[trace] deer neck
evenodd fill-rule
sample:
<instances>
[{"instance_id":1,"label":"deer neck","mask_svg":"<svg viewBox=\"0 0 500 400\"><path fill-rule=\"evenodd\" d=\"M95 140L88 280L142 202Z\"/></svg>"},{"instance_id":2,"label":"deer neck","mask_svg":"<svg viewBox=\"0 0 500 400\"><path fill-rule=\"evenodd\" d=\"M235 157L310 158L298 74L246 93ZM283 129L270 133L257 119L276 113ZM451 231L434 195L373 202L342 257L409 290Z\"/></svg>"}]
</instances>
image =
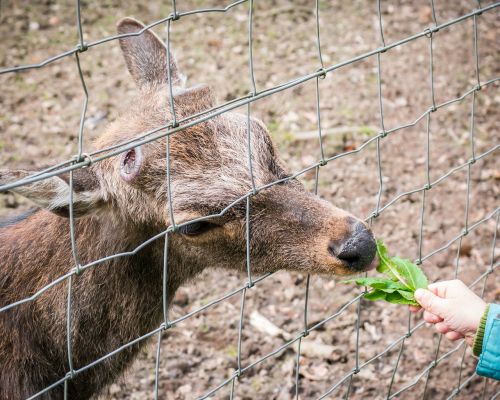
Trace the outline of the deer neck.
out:
<instances>
[{"instance_id":1,"label":"deer neck","mask_svg":"<svg viewBox=\"0 0 500 400\"><path fill-rule=\"evenodd\" d=\"M163 320L163 296L167 296L167 304L171 303L176 289L191 276L181 269L173 247L168 251L168 278L166 287L163 286L164 258L164 236L137 250L138 246L161 231L158 227L130 226L124 221L111 221L102 216L95 216L75 221L75 238L77 258L84 271L71 277L71 308L70 314L72 358L74 369L81 368L160 326ZM0 230L0 289L0 307L31 295L56 279L70 272L75 265L71 246L69 221L45 211L38 211L27 219ZM68 371L67 340L68 295L69 279L49 289L32 301L4 313L0 319L0 331L5 330L0 347L27 349L24 353L40 361L39 382L26 382L26 387L43 387L62 377ZM70 382L69 389L85 398L84 392L90 388L97 391L111 381L128 366L146 340L116 354L107 361L82 373ZM91 266L94 261L122 253ZM21 374L23 369L19 366L11 370ZM8 321L25 321L23 326ZM51 370L44 369L43 365L52 365ZM1 380L14 378L0 376ZM0 360L6 364L14 361Z\"/></svg>"}]
</instances>

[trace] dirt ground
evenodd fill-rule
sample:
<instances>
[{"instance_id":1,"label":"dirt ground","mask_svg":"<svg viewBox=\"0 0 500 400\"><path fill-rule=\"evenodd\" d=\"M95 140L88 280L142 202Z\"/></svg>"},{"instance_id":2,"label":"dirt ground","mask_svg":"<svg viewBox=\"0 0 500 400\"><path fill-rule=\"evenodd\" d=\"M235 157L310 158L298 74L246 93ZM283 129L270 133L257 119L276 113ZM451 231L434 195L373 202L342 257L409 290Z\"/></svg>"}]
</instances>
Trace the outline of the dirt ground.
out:
<instances>
[{"instance_id":1,"label":"dirt ground","mask_svg":"<svg viewBox=\"0 0 500 400\"><path fill-rule=\"evenodd\" d=\"M33 168L62 161L76 153L78 128L84 96L74 58L69 56L38 70L0 75L0 168L19 167ZM406 307L362 301L357 322L357 301L302 340L298 395L299 399L315 399L324 394L356 366L356 326L359 322L359 365L377 355L421 320L419 316L409 318ZM230 377L237 365L237 345L241 297L236 295L181 322L163 336L159 377L160 399L192 399L201 396ZM224 13L208 13L183 17L172 23L171 47L189 84L207 82L215 88L220 104L251 92L248 64L248 5L242 4ZM318 70L314 1L255 1L253 32L254 67L257 90L273 87ZM380 131L376 55L335 70L319 81L324 150L327 157L356 149ZM78 40L73 2L0 1L0 68L40 61L74 47ZM241 353L242 367L252 364L302 332L303 327L306 275L281 272L268 277L247 291ZM317 126L315 80L252 103L251 113L266 123L291 171L298 171L320 160ZM423 37L381 54L384 123L386 130L411 123L432 105L429 74L429 38ZM127 72L116 41L111 41L80 54L89 96L85 133L85 148L119 112L123 112L135 89ZM381 46L376 2L320 2L321 46L324 66L333 65ZM376 146L374 141L358 153L334 160L319 170L319 196L365 219L376 208L379 187ZM426 118L414 125L391 133L380 141L383 190L380 204L382 208L398 195L426 184ZM433 38L435 104L460 97L476 85L472 18L438 31ZM499 261L499 242L493 243L496 219L493 215L463 238L424 260L422 267L432 281L458 277L469 284ZM426 193L422 245L423 257L444 246L463 231L466 217L468 167L456 170ZM470 159L471 95L431 114L429 161L431 182ZM295 399L296 350L291 346L246 371L234 385L234 399ZM418 259L422 193L402 196L373 220L373 230L394 253L413 259ZM81 1L85 40L89 42L113 34L118 18L130 15L149 24L171 13L170 2L105 1ZM469 226L491 214L500 204L500 158L498 149L470 166ZM397 345L362 369L352 380L336 388L328 398L385 399L401 347ZM170 317L176 319L245 284L245 276L222 270L210 270L177 293ZM432 26L430 1L381 1L385 41L388 45ZM424 325L405 340L391 394L413 382L435 358L439 336ZM476 156L498 145L500 123L498 81L476 92L474 142ZM309 327L332 315L361 292L357 289L336 282L330 278L313 276L310 281L308 315ZM153 396L156 343L150 345L124 377L108 388L102 399L145 399ZM427 399L445 399L474 371L475 361L469 349L465 354L462 346L430 371ZM499 76L500 22L497 8L477 17L480 81L485 82ZM490 398L500 390L499 383L474 376L455 399ZM435 1L438 24L468 13L478 5L473 1ZM11 194L0 194L0 217L15 215L30 207L29 202ZM485 298L489 301L500 301L500 275L498 267L485 281ZM226 5L229 1L192 0L179 2L178 11ZM422 398L426 374L412 388L398 396L404 399ZM442 339L437 358L458 346ZM299 177L308 188L314 188L314 172ZM229 398L230 384L214 394L213 398ZM154 29L165 38L164 25ZM473 288L481 294L483 279ZM280 328L272 335L266 325ZM493 2L481 1L483 8Z\"/></svg>"}]
</instances>

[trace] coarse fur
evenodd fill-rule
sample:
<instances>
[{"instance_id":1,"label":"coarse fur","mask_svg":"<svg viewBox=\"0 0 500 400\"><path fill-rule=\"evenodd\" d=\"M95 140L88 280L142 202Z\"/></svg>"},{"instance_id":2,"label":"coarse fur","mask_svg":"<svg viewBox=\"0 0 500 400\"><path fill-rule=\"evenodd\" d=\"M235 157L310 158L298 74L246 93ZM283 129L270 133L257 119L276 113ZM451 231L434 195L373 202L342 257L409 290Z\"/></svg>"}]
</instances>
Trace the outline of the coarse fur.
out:
<instances>
[{"instance_id":1,"label":"coarse fur","mask_svg":"<svg viewBox=\"0 0 500 400\"><path fill-rule=\"evenodd\" d=\"M247 116L232 113L226 113L170 135L170 189L166 174L166 137L73 172L73 209L77 256L80 264L84 265L108 256L133 250L143 242L163 231L173 222L169 209L171 205L176 224L217 213L252 189L247 150ZM163 236L132 255L116 257L93 266L71 279L71 344L73 369L78 370L137 338L159 327L163 320L162 289L164 242ZM344 275L356 272L331 252L332 243L340 243L352 236L356 218L309 193L293 178L259 192L250 199L250 251L252 272L256 274L283 269L334 275ZM70 236L69 215L70 176L63 174L12 189L32 200L42 208L13 223L0 225L0 308L30 296L68 272L74 267ZM0 399L11 400L28 398L68 374L67 312L68 278L53 286L34 299L0 313ZM150 30L138 36L122 37L120 42L128 68L141 91L124 114L112 123L94 144L99 149L118 144L171 121L170 105L173 100L178 120L213 107L215 102L212 90L204 85L188 88L182 86L184 81L172 56L169 73L175 90L173 98L168 98L166 48ZM246 270L246 200L233 205L223 216L212 218L204 231L194 235L181 231L168 234L168 304L178 287L207 267ZM146 341L141 341L77 374L67 381L68 399L87 399L96 395L130 364ZM265 127L260 121L252 118L250 127L253 176L256 187L289 177ZM135 33L145 26L127 17L118 24L118 33ZM20 171L0 171L0 184L22 179L31 173ZM39 398L60 399L63 395L63 385L58 385Z\"/></svg>"}]
</instances>

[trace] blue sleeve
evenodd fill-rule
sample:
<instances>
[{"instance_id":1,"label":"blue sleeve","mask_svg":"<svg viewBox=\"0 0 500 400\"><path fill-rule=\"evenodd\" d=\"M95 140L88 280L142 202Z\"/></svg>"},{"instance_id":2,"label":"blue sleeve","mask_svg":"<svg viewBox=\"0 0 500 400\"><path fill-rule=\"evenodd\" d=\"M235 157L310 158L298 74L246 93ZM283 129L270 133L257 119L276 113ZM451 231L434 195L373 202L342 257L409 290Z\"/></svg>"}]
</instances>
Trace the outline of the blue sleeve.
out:
<instances>
[{"instance_id":1,"label":"blue sleeve","mask_svg":"<svg viewBox=\"0 0 500 400\"><path fill-rule=\"evenodd\" d=\"M485 330L482 347L482 351L476 370L477 374L486 377L500 380L500 304L491 304L489 310L487 318Z\"/></svg>"}]
</instances>

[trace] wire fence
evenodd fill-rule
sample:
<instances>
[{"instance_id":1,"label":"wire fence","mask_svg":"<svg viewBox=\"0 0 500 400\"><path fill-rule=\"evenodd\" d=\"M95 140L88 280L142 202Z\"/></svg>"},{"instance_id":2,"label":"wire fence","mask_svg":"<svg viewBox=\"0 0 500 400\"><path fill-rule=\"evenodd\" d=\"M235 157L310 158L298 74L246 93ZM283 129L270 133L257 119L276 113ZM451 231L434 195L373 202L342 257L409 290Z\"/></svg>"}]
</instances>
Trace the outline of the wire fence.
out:
<instances>
[{"instance_id":1,"label":"wire fence","mask_svg":"<svg viewBox=\"0 0 500 400\"><path fill-rule=\"evenodd\" d=\"M72 196L70 200L70 234L74 265L69 272L59 277L28 297L1 307L0 312L4 313L25 303L34 301L45 292L57 285L67 284L67 342L68 368L66 375L28 399L35 399L62 385L67 399L67 385L70 380L130 347L149 338L157 339L154 398L159 398L159 370L161 362L161 336L168 330L174 329L179 323L234 296L240 296L241 303L238 334L236 369L224 380L204 394L201 399L212 397L222 388L229 386L232 400L238 379L255 366L293 346L298 345L295 366L295 398L299 399L301 346L303 338L339 316L351 305L356 305L356 346L352 370L337 380L319 399L339 395L338 388L345 387L345 398L349 398L353 377L368 365L381 358L393 349L399 349L386 394L387 399L398 397L419 383L424 382L423 398L425 398L431 374L441 363L455 353L463 351L456 387L450 389L448 399L455 398L476 375L462 377L466 347L463 341L450 351L440 355L441 338L437 344L434 359L405 386L395 391L393 385L408 339L422 327L423 321L413 326L409 317L407 332L367 361L359 362L359 335L362 291L333 314L312 325L308 319L308 305L310 280L308 275L304 296L304 313L303 330L296 336L251 364L245 365L241 349L245 303L248 290L258 285L271 274L256 277L252 273L249 247L250 223L250 200L252 196L275 185L298 177L310 171L315 171L317 192L320 169L328 163L360 152L370 144L376 144L379 188L375 208L365 219L370 225L382 213L403 197L417 193L421 194L418 264L456 244L458 248L455 277L458 273L458 261L462 239L474 230L489 220L495 221L495 231L491 246L489 267L469 287L481 285L483 295L488 277L495 273L500 263L494 261L500 215L500 206L492 204L492 209L478 221L469 221L471 173L477 161L493 155L500 145L493 143L488 150L478 154L475 145L475 112L476 96L479 91L498 82L500 77L482 81L479 58L477 26L482 14L495 12L500 3L483 6L479 0L474 11L446 21L437 21L434 2L430 1L433 23L425 30L392 43L387 43L384 37L384 25L380 1L377 1L380 41L379 48L329 66L325 66L320 38L319 1L315 2L313 9L316 22L317 70L274 87L259 91L256 85L253 63L253 0L239 0L220 8L200 9L179 13L173 0L171 14L148 25L139 32L109 36L87 43L80 13L80 1L76 1L76 24L79 40L76 47L38 63L1 69L0 75L41 68L65 57L74 57L85 98L81 112L77 154L70 159L34 173L27 177L0 186L2 192L68 172L71 197L73 192L73 172L145 144L170 136L241 106L246 106L248 118L248 166L253 188L219 212L175 225L172 201L169 200L171 224L166 230L148 239L133 250L104 257L82 265L79 260L75 236ZM89 95L79 59L93 48L107 42L138 35L156 26L164 24L167 32L166 47L170 49L170 28L173 23L178 24L189 15L209 13L224 13L235 7L248 7L248 52L249 80L252 91L248 95L220 104L205 111L177 119L174 102L170 102L173 119L167 124L137 135L133 139L87 153L83 147L84 131ZM71 334L72 284L84 271L115 259L132 256L151 243L165 240L163 279L163 321L157 328L80 368L73 367ZM167 288L169 234L186 225L226 214L231 208L240 203L246 205L247 279L242 285L203 306L176 319L170 319ZM256 186L252 169L250 133L250 116L252 103L271 95L302 84L309 81L315 81L317 121L320 160L286 178L261 186ZM325 156L322 132L320 98L320 80L333 71L365 59L376 56L380 131L356 149L329 157ZM427 110L414 120L391 129L385 129L381 55L388 50L406 44L422 37L428 38L429 64L429 88L432 101ZM441 103L435 102L433 42L435 34L467 20L473 21L473 45L476 84L460 96ZM381 142L390 138L393 133L416 125L421 121L426 121L427 130L426 157L426 184L399 194L382 206L381 198L384 188L381 157ZM424 254L422 249L427 193L460 169L467 172L467 194L463 230L441 247ZM468 161L457 165L435 180L430 178L430 141L431 121L440 110L467 99L471 101L470 152ZM167 178L170 182L170 153L167 145ZM486 378L481 396L485 399L487 382ZM169 78L169 96L173 94L172 83ZM168 185L168 199L172 200L172 194ZM499 391L491 399L500 397Z\"/></svg>"}]
</instances>

